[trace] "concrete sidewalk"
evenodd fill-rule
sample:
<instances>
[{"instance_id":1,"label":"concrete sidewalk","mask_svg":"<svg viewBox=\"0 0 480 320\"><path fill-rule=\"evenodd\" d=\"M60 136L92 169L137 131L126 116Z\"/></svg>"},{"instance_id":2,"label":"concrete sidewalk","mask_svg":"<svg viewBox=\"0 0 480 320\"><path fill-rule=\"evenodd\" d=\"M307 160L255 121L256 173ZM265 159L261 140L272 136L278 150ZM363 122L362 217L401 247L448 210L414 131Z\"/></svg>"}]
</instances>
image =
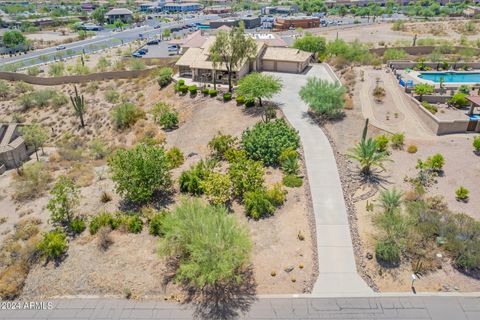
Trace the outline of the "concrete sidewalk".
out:
<instances>
[{"instance_id":1,"label":"concrete sidewalk","mask_svg":"<svg viewBox=\"0 0 480 320\"><path fill-rule=\"evenodd\" d=\"M300 98L298 93L309 77L313 76L327 80L335 81L326 66L322 64L316 64L305 74L297 74L264 72L280 78L283 82L283 90L271 100L277 102L288 120L299 132L304 151L315 217L318 255L319 275L312 292L313 295L366 295L374 293L357 273L344 198L335 158L328 139L318 125L312 122L307 114L308 107Z\"/></svg>"},{"instance_id":2,"label":"concrete sidewalk","mask_svg":"<svg viewBox=\"0 0 480 320\"><path fill-rule=\"evenodd\" d=\"M480 297L417 297L380 297L358 298L261 298L246 306L244 312L223 307L217 308L212 304L210 309L204 306L180 305L172 302L156 301L138 301L118 299L66 299L51 301L51 309L47 308L43 310L28 310L22 308L18 310L0 310L0 319L29 319L33 320L60 319L64 320L73 319L207 319L329 319L420 319L443 320L480 320Z\"/></svg>"}]
</instances>

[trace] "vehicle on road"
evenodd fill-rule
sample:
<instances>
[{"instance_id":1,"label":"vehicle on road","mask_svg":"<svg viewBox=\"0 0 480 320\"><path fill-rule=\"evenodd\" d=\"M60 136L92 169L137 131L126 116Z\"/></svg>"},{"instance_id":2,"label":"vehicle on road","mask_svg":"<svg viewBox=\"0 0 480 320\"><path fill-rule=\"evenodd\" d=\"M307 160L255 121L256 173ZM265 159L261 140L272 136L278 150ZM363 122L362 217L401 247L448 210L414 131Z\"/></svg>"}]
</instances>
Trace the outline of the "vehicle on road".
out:
<instances>
[{"instance_id":1,"label":"vehicle on road","mask_svg":"<svg viewBox=\"0 0 480 320\"><path fill-rule=\"evenodd\" d=\"M156 45L160 43L160 40L158 39L152 39L150 40L145 44L150 45Z\"/></svg>"},{"instance_id":2,"label":"vehicle on road","mask_svg":"<svg viewBox=\"0 0 480 320\"><path fill-rule=\"evenodd\" d=\"M137 52L136 52L132 54L132 57L137 58L141 58L142 56L143 55Z\"/></svg>"},{"instance_id":3,"label":"vehicle on road","mask_svg":"<svg viewBox=\"0 0 480 320\"><path fill-rule=\"evenodd\" d=\"M146 48L141 48L143 49L139 49L137 52L142 55L145 55L148 51L148 49Z\"/></svg>"},{"instance_id":4,"label":"vehicle on road","mask_svg":"<svg viewBox=\"0 0 480 320\"><path fill-rule=\"evenodd\" d=\"M160 24L157 25L156 26L155 24L154 29L158 29L162 27L161 26Z\"/></svg>"},{"instance_id":5,"label":"vehicle on road","mask_svg":"<svg viewBox=\"0 0 480 320\"><path fill-rule=\"evenodd\" d=\"M56 48L56 50L65 50L66 48L66 46L62 45L58 45Z\"/></svg>"}]
</instances>

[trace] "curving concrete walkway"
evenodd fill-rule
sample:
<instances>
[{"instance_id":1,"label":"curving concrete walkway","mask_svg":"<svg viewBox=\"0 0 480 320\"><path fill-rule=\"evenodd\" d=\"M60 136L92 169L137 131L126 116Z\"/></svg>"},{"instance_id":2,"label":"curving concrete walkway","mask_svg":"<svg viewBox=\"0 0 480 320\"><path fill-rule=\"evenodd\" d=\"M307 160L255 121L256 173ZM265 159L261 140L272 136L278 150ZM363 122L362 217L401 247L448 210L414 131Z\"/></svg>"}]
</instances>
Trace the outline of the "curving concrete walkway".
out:
<instances>
[{"instance_id":1,"label":"curving concrete walkway","mask_svg":"<svg viewBox=\"0 0 480 320\"><path fill-rule=\"evenodd\" d=\"M277 102L288 120L299 132L303 146L315 217L318 255L319 275L312 292L313 295L338 295L342 296L367 295L374 293L357 273L344 198L335 158L328 139L318 125L312 122L307 114L308 108L298 95L299 90L306 82L308 77L316 77L328 80L335 81L335 76L326 65L316 64L305 74L297 74L266 72L280 78L283 82L283 90L272 99Z\"/></svg>"}]
</instances>

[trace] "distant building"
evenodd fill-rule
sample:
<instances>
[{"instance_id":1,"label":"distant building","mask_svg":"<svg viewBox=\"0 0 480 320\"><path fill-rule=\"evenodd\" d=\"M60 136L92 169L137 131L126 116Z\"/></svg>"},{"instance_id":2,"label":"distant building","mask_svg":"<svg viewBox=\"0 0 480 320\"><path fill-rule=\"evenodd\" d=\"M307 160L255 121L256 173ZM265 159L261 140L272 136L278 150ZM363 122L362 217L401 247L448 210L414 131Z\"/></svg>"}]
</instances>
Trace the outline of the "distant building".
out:
<instances>
[{"instance_id":1,"label":"distant building","mask_svg":"<svg viewBox=\"0 0 480 320\"><path fill-rule=\"evenodd\" d=\"M133 15L132 11L129 10L124 8L115 8L108 11L105 15L106 19L109 24L113 23L117 20L119 20L125 23L130 23L133 19Z\"/></svg>"},{"instance_id":2,"label":"distant building","mask_svg":"<svg viewBox=\"0 0 480 320\"><path fill-rule=\"evenodd\" d=\"M81 10L89 12L92 11L93 11L99 6L95 3L81 3L80 6Z\"/></svg>"},{"instance_id":3,"label":"distant building","mask_svg":"<svg viewBox=\"0 0 480 320\"><path fill-rule=\"evenodd\" d=\"M171 12L188 12L199 11L202 9L202 5L198 3L166 3L163 9L164 11Z\"/></svg>"},{"instance_id":4,"label":"distant building","mask_svg":"<svg viewBox=\"0 0 480 320\"><path fill-rule=\"evenodd\" d=\"M19 125L15 124L0 124L0 170L2 170L1 168L3 165L7 169L19 167L24 161L28 159L28 151L23 138L19 132Z\"/></svg>"},{"instance_id":5,"label":"distant building","mask_svg":"<svg viewBox=\"0 0 480 320\"><path fill-rule=\"evenodd\" d=\"M166 0L161 0L159 1L143 3L139 5L139 11L144 12L161 12L164 8L166 2L164 1Z\"/></svg>"},{"instance_id":6,"label":"distant building","mask_svg":"<svg viewBox=\"0 0 480 320\"><path fill-rule=\"evenodd\" d=\"M232 18L228 18L211 21L209 23L209 27L212 29L216 29L222 26L234 27L238 27L239 25L242 20L246 29L253 29L257 28L261 26L261 18L259 17L251 17L247 16L247 17Z\"/></svg>"},{"instance_id":7,"label":"distant building","mask_svg":"<svg viewBox=\"0 0 480 320\"><path fill-rule=\"evenodd\" d=\"M206 14L223 14L230 13L232 12L232 8L228 6L211 6L203 9L203 12Z\"/></svg>"},{"instance_id":8,"label":"distant building","mask_svg":"<svg viewBox=\"0 0 480 320\"><path fill-rule=\"evenodd\" d=\"M285 15L297 13L299 12L299 8L296 4L291 6L270 6L264 7L261 9L261 13L266 15L273 14L283 14Z\"/></svg>"},{"instance_id":9,"label":"distant building","mask_svg":"<svg viewBox=\"0 0 480 320\"><path fill-rule=\"evenodd\" d=\"M287 17L280 17L276 18L274 24L273 28L279 30L285 30L299 28L315 28L320 26L320 18L311 16L291 16Z\"/></svg>"},{"instance_id":10,"label":"distant building","mask_svg":"<svg viewBox=\"0 0 480 320\"><path fill-rule=\"evenodd\" d=\"M480 7L473 6L469 6L463 11L463 15L467 17L474 17L480 15Z\"/></svg>"}]
</instances>

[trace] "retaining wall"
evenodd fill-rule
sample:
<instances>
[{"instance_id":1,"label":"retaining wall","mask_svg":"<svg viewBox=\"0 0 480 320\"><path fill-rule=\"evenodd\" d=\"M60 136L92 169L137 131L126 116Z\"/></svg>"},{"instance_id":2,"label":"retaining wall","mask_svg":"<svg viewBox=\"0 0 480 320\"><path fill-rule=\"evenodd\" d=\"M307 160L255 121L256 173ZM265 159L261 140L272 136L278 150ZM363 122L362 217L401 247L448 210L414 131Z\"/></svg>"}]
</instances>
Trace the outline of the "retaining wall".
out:
<instances>
[{"instance_id":1,"label":"retaining wall","mask_svg":"<svg viewBox=\"0 0 480 320\"><path fill-rule=\"evenodd\" d=\"M394 69L397 69L402 70L408 68L413 69L418 63L419 62L400 60L402 61L389 61L388 60L387 65ZM476 62L460 62L456 63L448 63L451 68L455 67L456 68L467 66L473 69L480 69L480 63ZM440 64L436 62L425 62L424 65L429 67L433 69L429 71L436 71L436 67Z\"/></svg>"},{"instance_id":2,"label":"retaining wall","mask_svg":"<svg viewBox=\"0 0 480 320\"><path fill-rule=\"evenodd\" d=\"M384 52L389 49L393 49L404 50L407 54L412 55L421 55L428 54L432 53L435 49L441 46L405 46L403 47L386 47L376 48L370 49L370 52L383 57ZM480 54L480 49L476 48L460 46L453 46L451 52L452 53L456 53L464 49L470 49L475 50L476 54Z\"/></svg>"}]
</instances>

